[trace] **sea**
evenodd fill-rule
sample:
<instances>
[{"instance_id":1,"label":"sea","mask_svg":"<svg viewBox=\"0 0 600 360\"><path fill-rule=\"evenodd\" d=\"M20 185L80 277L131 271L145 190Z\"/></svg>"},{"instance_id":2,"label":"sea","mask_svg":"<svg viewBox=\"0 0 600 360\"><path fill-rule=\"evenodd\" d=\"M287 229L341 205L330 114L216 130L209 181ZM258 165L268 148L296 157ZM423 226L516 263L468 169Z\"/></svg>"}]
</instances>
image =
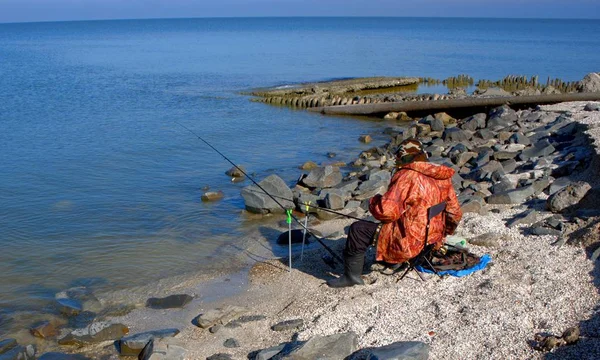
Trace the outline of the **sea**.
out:
<instances>
[{"instance_id":1,"label":"sea","mask_svg":"<svg viewBox=\"0 0 600 360\"><path fill-rule=\"evenodd\" d=\"M391 123L381 120L330 116L254 102L247 93L251 89L344 78L376 76L412 76L440 79L466 73L476 79L498 80L509 74L575 81L600 70L600 20L429 18L352 18L216 18L59 22L0 24L0 338L14 330L14 314L51 310L56 293L75 286L87 286L99 292L135 286L186 273L199 273L229 266L230 260L242 251L243 238L256 229L256 221L244 213L240 190L250 182L234 183L225 173L232 165L178 124L186 125L258 180L275 173L292 185L301 173L297 166L305 162L349 161L368 146L357 141L360 134L372 134L376 145L386 141L381 131ZM200 200L206 188L225 193L222 201L207 203Z\"/></svg>"}]
</instances>

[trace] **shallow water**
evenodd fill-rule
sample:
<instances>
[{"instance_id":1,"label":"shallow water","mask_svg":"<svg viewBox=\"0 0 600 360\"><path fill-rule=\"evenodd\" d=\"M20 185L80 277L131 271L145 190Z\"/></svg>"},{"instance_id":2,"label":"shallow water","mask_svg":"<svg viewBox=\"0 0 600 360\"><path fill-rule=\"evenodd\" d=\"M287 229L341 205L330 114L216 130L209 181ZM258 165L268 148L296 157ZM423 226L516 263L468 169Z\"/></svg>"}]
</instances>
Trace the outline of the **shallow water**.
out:
<instances>
[{"instance_id":1,"label":"shallow water","mask_svg":"<svg viewBox=\"0 0 600 360\"><path fill-rule=\"evenodd\" d=\"M321 115L251 102L239 92L253 88L358 76L418 76L442 78L465 73L477 78L496 79L512 74L550 76L572 81L599 69L600 21L572 20L406 19L336 18L265 18L261 19L201 19L10 24L0 25L0 305L3 313L29 309L45 309L59 290L81 284L104 290L139 285L163 277L225 265L240 250L237 244L256 225L242 215L243 203L238 191L248 183L234 184L223 173L232 166L174 122L179 121L195 131L259 179L276 172L291 184L300 173L296 166L307 160L325 162L329 151L339 154L335 160L348 161L366 146L356 140L361 133L379 134L389 123ZM225 192L224 201L206 204L199 200L204 186ZM384 135L376 135L376 144L385 141Z\"/></svg>"}]
</instances>

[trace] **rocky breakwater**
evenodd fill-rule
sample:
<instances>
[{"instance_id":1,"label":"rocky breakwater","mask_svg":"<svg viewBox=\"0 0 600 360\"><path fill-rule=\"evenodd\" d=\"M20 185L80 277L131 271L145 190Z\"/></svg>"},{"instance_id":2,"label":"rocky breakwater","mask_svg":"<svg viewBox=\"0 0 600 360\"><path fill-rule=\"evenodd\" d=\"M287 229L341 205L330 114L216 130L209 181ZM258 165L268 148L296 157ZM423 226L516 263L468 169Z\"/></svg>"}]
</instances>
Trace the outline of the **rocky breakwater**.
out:
<instances>
[{"instance_id":1,"label":"rocky breakwater","mask_svg":"<svg viewBox=\"0 0 600 360\"><path fill-rule=\"evenodd\" d=\"M293 190L284 185L286 199L293 199L293 206L300 211L304 211L306 203L319 205L309 210L322 220L332 219L348 213L360 217L368 210L368 198L386 191L395 165L394 154L398 144L406 138L418 138L423 142L432 162L449 166L456 172L452 180L464 212L486 213L490 205L519 205L530 201L534 203L547 202L545 210L554 213L577 215L577 204L591 188L587 183L570 181L570 177L588 167L594 153L589 145L589 139L583 134L584 126L574 121L570 112L556 112L533 109L516 111L507 106L500 106L486 113L480 113L461 119L455 119L442 112L413 121L407 127L389 128L384 131L391 136L391 141L385 145L362 152L354 162L343 168L344 173L337 167L328 166L315 168L302 175ZM534 234L560 234L568 217L561 216L535 225L531 230ZM513 224L535 223L539 215L537 209L517 218ZM244 195L248 209L262 213L270 211L268 207L257 208L257 204ZM596 103L591 103L585 108L596 112ZM335 214L324 210L335 210ZM242 195L249 191L244 189Z\"/></svg>"}]
</instances>

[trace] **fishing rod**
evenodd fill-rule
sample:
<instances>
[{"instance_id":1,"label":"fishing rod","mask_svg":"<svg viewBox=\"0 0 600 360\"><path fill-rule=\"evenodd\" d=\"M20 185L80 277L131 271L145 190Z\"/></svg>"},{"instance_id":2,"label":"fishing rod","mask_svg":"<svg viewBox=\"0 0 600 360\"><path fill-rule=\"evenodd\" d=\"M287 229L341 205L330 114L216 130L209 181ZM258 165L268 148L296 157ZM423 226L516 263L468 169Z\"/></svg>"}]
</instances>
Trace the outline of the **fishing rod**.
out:
<instances>
[{"instance_id":1,"label":"fishing rod","mask_svg":"<svg viewBox=\"0 0 600 360\"><path fill-rule=\"evenodd\" d=\"M335 214L349 218L361 221L379 224L379 223L369 220L363 219L353 216L346 214L341 213L333 210L318 206L314 205L306 204L303 205L305 206L318 209L319 209L323 211ZM288 201L293 202L293 199L288 199L280 196L272 195L271 194L272 197ZM260 191L254 190L249 189L249 191L257 193L261 193Z\"/></svg>"},{"instance_id":2,"label":"fishing rod","mask_svg":"<svg viewBox=\"0 0 600 360\"><path fill-rule=\"evenodd\" d=\"M226 156L212 145L205 140L196 133L184 125L176 121L174 122L188 131L195 136L220 155L227 161L231 164L267 195L278 205L285 211L287 212L287 209L272 195L265 190L262 186L246 173L243 169L238 166ZM343 263L343 259L338 255L318 237L311 232L302 222L290 212L289 215L301 226L305 229L307 233L315 238L332 256L335 259L342 263Z\"/></svg>"}]
</instances>

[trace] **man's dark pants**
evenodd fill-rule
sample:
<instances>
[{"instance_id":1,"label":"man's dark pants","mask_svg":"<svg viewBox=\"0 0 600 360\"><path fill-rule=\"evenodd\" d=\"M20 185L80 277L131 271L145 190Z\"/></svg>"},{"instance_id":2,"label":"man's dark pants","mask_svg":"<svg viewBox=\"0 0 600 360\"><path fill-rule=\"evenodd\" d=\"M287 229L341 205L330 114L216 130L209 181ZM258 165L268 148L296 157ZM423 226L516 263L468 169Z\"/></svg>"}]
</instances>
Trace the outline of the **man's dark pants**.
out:
<instances>
[{"instance_id":1,"label":"man's dark pants","mask_svg":"<svg viewBox=\"0 0 600 360\"><path fill-rule=\"evenodd\" d=\"M344 252L345 256L354 256L366 253L369 246L373 244L375 234L376 234L379 224L365 221L358 221L351 224L348 235Z\"/></svg>"}]
</instances>

